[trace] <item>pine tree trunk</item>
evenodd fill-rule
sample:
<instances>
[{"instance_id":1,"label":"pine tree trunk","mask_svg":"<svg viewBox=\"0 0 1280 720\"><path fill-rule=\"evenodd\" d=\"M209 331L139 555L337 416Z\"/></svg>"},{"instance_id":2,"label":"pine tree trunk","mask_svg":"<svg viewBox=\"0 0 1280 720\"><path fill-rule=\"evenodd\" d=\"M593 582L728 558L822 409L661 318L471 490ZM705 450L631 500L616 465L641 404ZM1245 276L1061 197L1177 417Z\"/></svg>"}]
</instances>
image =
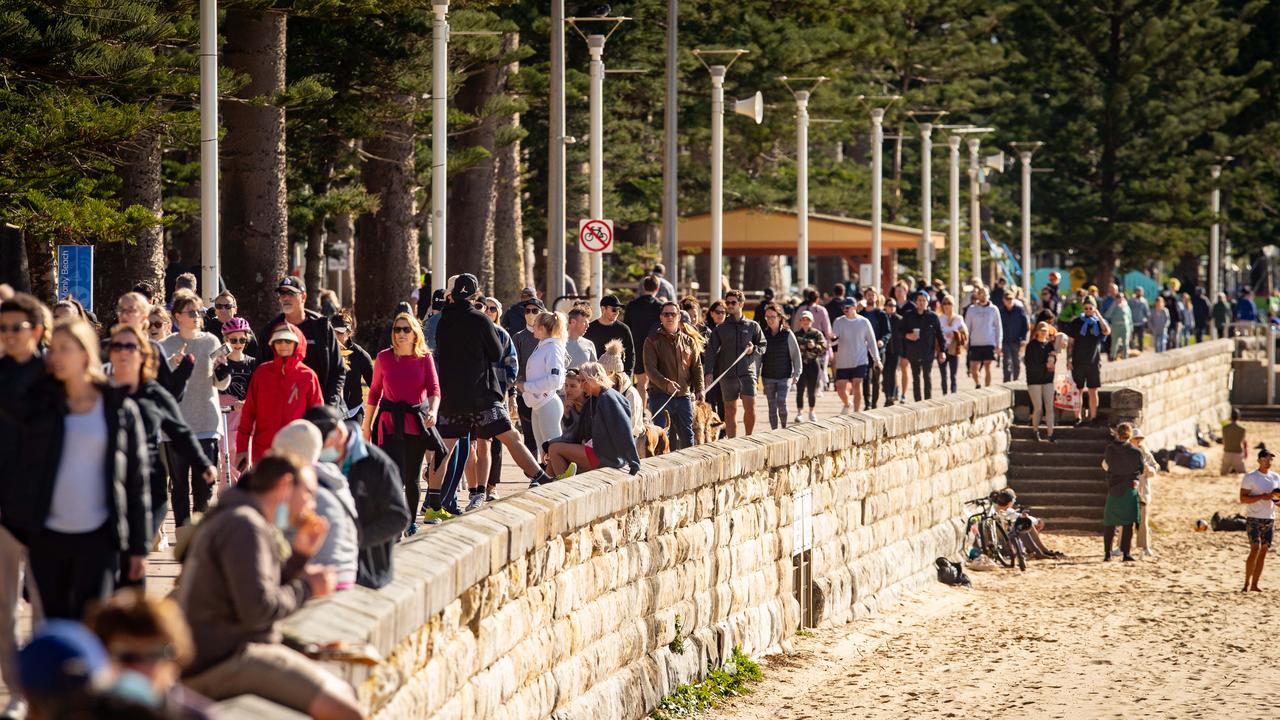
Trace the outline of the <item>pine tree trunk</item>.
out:
<instances>
[{"instance_id":1,"label":"pine tree trunk","mask_svg":"<svg viewBox=\"0 0 1280 720\"><path fill-rule=\"evenodd\" d=\"M312 220L307 229L305 283L308 290L307 307L313 310L319 310L319 290L326 285L323 269L325 261L325 242L326 238L325 223L325 215L318 214Z\"/></svg>"},{"instance_id":2,"label":"pine tree trunk","mask_svg":"<svg viewBox=\"0 0 1280 720\"><path fill-rule=\"evenodd\" d=\"M405 111L404 117L385 121L381 135L363 141L365 158L362 170L362 179L369 193L379 196L380 206L376 213L362 215L358 221L359 240L356 244L356 263L364 270L357 275L357 298L356 309L362 337L370 337L388 322L399 302L407 301L419 282L419 245L415 219L415 136L411 116L413 97L406 95L398 98Z\"/></svg>"},{"instance_id":3,"label":"pine tree trunk","mask_svg":"<svg viewBox=\"0 0 1280 720\"><path fill-rule=\"evenodd\" d=\"M49 238L39 237L32 233L24 231L23 237L28 265L31 293L36 297L44 301L51 301L56 300L57 285L54 277L54 244Z\"/></svg>"},{"instance_id":4,"label":"pine tree trunk","mask_svg":"<svg viewBox=\"0 0 1280 720\"><path fill-rule=\"evenodd\" d=\"M449 276L465 272L475 274L483 291L492 287L494 272L494 217L497 195L495 180L495 118L481 116L492 99L499 94L505 75L497 63L492 63L468 76L456 94L453 105L460 111L478 118L466 132L459 133L453 141L453 152L466 153L469 149L481 148L486 156L474 165L453 174L449 179L447 223L447 267Z\"/></svg>"},{"instance_id":5,"label":"pine tree trunk","mask_svg":"<svg viewBox=\"0 0 1280 720\"><path fill-rule=\"evenodd\" d=\"M822 292L828 292L835 284L846 282L849 278L849 266L843 257L819 256L816 260L816 288Z\"/></svg>"},{"instance_id":6,"label":"pine tree trunk","mask_svg":"<svg viewBox=\"0 0 1280 720\"><path fill-rule=\"evenodd\" d=\"M743 256L730 256L728 277L731 288L741 290L746 288L744 284L745 278L746 258ZM758 290L759 288L751 288Z\"/></svg>"},{"instance_id":7,"label":"pine tree trunk","mask_svg":"<svg viewBox=\"0 0 1280 720\"><path fill-rule=\"evenodd\" d=\"M335 243L347 247L347 260L346 269L342 271L342 292L340 297L343 307L350 308L355 305L356 291L355 278L356 258L354 218L348 212L334 216L334 233Z\"/></svg>"},{"instance_id":8,"label":"pine tree trunk","mask_svg":"<svg viewBox=\"0 0 1280 720\"><path fill-rule=\"evenodd\" d=\"M102 243L95 246L95 305L101 309L114 308L115 300L139 282L148 282L155 291L158 301L164 301L164 259L162 227L158 224L139 233L132 242ZM162 128L153 127L141 133L123 149L121 163L116 170L121 180L120 199L123 209L137 204L151 211L158 221L162 214Z\"/></svg>"},{"instance_id":9,"label":"pine tree trunk","mask_svg":"<svg viewBox=\"0 0 1280 720\"><path fill-rule=\"evenodd\" d=\"M224 26L225 43L223 55L226 68L249 77L249 83L237 94L243 101L224 102L221 107L226 134L221 146L221 226L223 276L228 286L235 292L242 314L260 322L279 312L274 294L276 282L287 270L287 234L285 124L285 109L271 104L285 87L286 16L283 12L228 9Z\"/></svg>"},{"instance_id":10,"label":"pine tree trunk","mask_svg":"<svg viewBox=\"0 0 1280 720\"><path fill-rule=\"evenodd\" d=\"M168 247L178 249L185 264L196 264L201 256L201 215L198 205L200 197L201 183L197 176L193 181L179 188L177 195L196 202L196 210L182 218L183 227L168 231ZM182 151L176 155L177 159L184 164L199 162L199 148ZM163 296L163 289L159 288L158 298Z\"/></svg>"},{"instance_id":11,"label":"pine tree trunk","mask_svg":"<svg viewBox=\"0 0 1280 720\"><path fill-rule=\"evenodd\" d=\"M525 266L526 256L521 197L521 143L518 139L495 150L495 164L496 200L493 219L494 234L493 249L493 292L497 298L514 298L529 281L530 269ZM497 120L497 132L513 131L520 126L520 114L514 113ZM502 51L505 56L519 49L519 33L508 33L504 35ZM512 76L519 72L519 63L511 63L502 69L504 90Z\"/></svg>"},{"instance_id":12,"label":"pine tree trunk","mask_svg":"<svg viewBox=\"0 0 1280 720\"><path fill-rule=\"evenodd\" d=\"M22 232L17 228L11 226L0 224L0 282L9 284L18 292L30 292L30 276L28 271L25 246L23 240Z\"/></svg>"},{"instance_id":13,"label":"pine tree trunk","mask_svg":"<svg viewBox=\"0 0 1280 720\"><path fill-rule=\"evenodd\" d=\"M784 293L781 284L781 273L778 261L778 256L770 255L768 256L749 256L745 258L744 281L743 288L755 291L762 290L767 287L775 290L780 298Z\"/></svg>"}]
</instances>

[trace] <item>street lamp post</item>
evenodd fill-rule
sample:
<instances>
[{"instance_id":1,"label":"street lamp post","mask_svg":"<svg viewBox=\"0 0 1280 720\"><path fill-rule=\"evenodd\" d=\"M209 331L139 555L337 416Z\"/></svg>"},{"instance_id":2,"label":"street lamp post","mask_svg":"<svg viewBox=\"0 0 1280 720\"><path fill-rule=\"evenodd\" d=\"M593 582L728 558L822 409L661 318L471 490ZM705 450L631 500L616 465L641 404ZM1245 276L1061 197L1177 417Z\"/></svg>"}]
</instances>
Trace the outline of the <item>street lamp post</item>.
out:
<instances>
[{"instance_id":1,"label":"street lamp post","mask_svg":"<svg viewBox=\"0 0 1280 720\"><path fill-rule=\"evenodd\" d=\"M808 219L809 210L808 193L808 131L810 120L808 112L808 102L814 89L828 78L823 76L813 77L789 78L785 76L778 79L791 91L796 101L797 147L797 254L795 259L796 281L801 291L809 285L809 264ZM804 82L813 83L806 89L796 90L791 87L790 82Z\"/></svg>"},{"instance_id":2,"label":"street lamp post","mask_svg":"<svg viewBox=\"0 0 1280 720\"><path fill-rule=\"evenodd\" d=\"M1035 153L1044 144L1040 142L1016 142L1011 145L1019 155L1021 162L1021 208L1022 214L1021 223L1021 260L1023 272L1022 282L1024 301L1030 304L1033 297L1031 293L1032 279L1034 270L1031 253L1031 193L1032 159Z\"/></svg>"},{"instance_id":3,"label":"street lamp post","mask_svg":"<svg viewBox=\"0 0 1280 720\"><path fill-rule=\"evenodd\" d=\"M970 137L967 141L970 164L969 170L970 186L970 233L971 269L973 278L980 280L982 276L981 269L981 248L980 243L981 235L980 198L980 166L979 151L980 139L976 137Z\"/></svg>"},{"instance_id":4,"label":"street lamp post","mask_svg":"<svg viewBox=\"0 0 1280 720\"><path fill-rule=\"evenodd\" d=\"M604 217L603 200L603 92L604 66L602 57L606 36L595 34L587 38L590 61L590 133L589 146L590 168L590 184L589 211L592 219L600 219ZM591 300L594 313L598 314L600 300L603 294L603 253L597 252L591 254L592 277Z\"/></svg>"},{"instance_id":5,"label":"street lamp post","mask_svg":"<svg viewBox=\"0 0 1280 720\"><path fill-rule=\"evenodd\" d=\"M911 111L906 114L918 125L921 136L921 237L919 252L922 275L926 284L932 282L933 270L932 220L932 132L935 127L933 121L947 115L947 111Z\"/></svg>"},{"instance_id":6,"label":"street lamp post","mask_svg":"<svg viewBox=\"0 0 1280 720\"><path fill-rule=\"evenodd\" d=\"M1211 227L1209 249L1209 296L1213 303L1220 291L1220 225L1219 221L1220 209L1220 190L1218 182L1222 169L1222 165L1217 164L1210 166L1210 175L1214 182L1211 194L1211 212L1213 219Z\"/></svg>"},{"instance_id":7,"label":"street lamp post","mask_svg":"<svg viewBox=\"0 0 1280 720\"><path fill-rule=\"evenodd\" d=\"M432 83L432 157L431 198L432 206L431 249L432 289L446 289L447 276L446 257L447 162L448 64L447 66L449 29L447 21L448 0L434 0Z\"/></svg>"},{"instance_id":8,"label":"street lamp post","mask_svg":"<svg viewBox=\"0 0 1280 720\"><path fill-rule=\"evenodd\" d=\"M547 252L545 286L546 302L550 304L565 294L566 247L565 232L567 221L566 207L565 86L565 24L564 0L550 0L551 29L550 48L551 68L549 82L548 155Z\"/></svg>"},{"instance_id":9,"label":"street lamp post","mask_svg":"<svg viewBox=\"0 0 1280 720\"><path fill-rule=\"evenodd\" d=\"M959 135L949 135L947 139L949 154L949 225L948 229L950 289L958 308L961 287L960 274L960 162L959 156L962 139Z\"/></svg>"},{"instance_id":10,"label":"street lamp post","mask_svg":"<svg viewBox=\"0 0 1280 720\"><path fill-rule=\"evenodd\" d=\"M201 284L207 301L211 303L219 291L218 283L220 271L219 243L219 186L218 115L217 0L199 0L200 28L200 72L201 202Z\"/></svg>"},{"instance_id":11,"label":"street lamp post","mask_svg":"<svg viewBox=\"0 0 1280 720\"><path fill-rule=\"evenodd\" d=\"M872 123L872 211L871 215L872 231L870 257L872 269L870 286L882 289L882 208L883 170L883 123L886 110L902 97L894 95L876 97L860 96L856 98L869 109ZM871 106L874 101L884 102L883 106Z\"/></svg>"},{"instance_id":12,"label":"street lamp post","mask_svg":"<svg viewBox=\"0 0 1280 720\"><path fill-rule=\"evenodd\" d=\"M678 246L678 138L677 134L678 110L678 0L667 0L666 58L665 71L664 144L663 258L667 271L667 277L678 298L680 282Z\"/></svg>"}]
</instances>

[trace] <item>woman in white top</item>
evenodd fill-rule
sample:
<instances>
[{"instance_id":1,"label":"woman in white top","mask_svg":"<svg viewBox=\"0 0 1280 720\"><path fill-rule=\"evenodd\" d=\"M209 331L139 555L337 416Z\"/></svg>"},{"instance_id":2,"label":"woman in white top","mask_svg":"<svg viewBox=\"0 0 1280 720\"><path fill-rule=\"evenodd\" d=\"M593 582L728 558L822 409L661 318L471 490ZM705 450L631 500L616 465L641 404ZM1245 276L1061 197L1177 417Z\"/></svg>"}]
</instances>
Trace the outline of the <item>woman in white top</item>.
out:
<instances>
[{"instance_id":1,"label":"woman in white top","mask_svg":"<svg viewBox=\"0 0 1280 720\"><path fill-rule=\"evenodd\" d=\"M943 334L946 351L944 361L939 369L941 377L941 388L944 395L958 391L957 378L959 355L964 349L968 339L968 331L963 318L956 313L955 300L952 296L948 295L943 297L939 305L939 319Z\"/></svg>"},{"instance_id":2,"label":"woman in white top","mask_svg":"<svg viewBox=\"0 0 1280 720\"><path fill-rule=\"evenodd\" d=\"M108 598L115 590L118 574L135 581L145 577L150 528L146 486L148 459L138 406L122 390L107 386L99 353L100 343L92 326L76 317L56 323L45 362L58 384L49 384L47 396L32 397L33 411L24 421L30 440L22 449L24 465L37 472L21 500L5 508L6 524L29 534L30 565L46 617L81 620L88 604Z\"/></svg>"},{"instance_id":3,"label":"woman in white top","mask_svg":"<svg viewBox=\"0 0 1280 720\"><path fill-rule=\"evenodd\" d=\"M560 419L563 412L563 403L559 394L563 387L565 375L565 341L567 334L567 320L562 313L542 312L535 319L532 326L533 335L539 342L527 361L524 381L517 384L525 403L532 409L532 424L537 448L541 448L544 442L561 434Z\"/></svg>"},{"instance_id":4,"label":"woman in white top","mask_svg":"<svg viewBox=\"0 0 1280 720\"><path fill-rule=\"evenodd\" d=\"M170 367L175 369L185 356L192 359L194 366L184 394L178 404L184 420L195 434L206 457L217 458L222 425L219 392L230 386L231 376L227 375L221 381L215 378L215 368L226 362L227 354L221 350L223 343L217 336L203 331L204 308L201 299L191 291L179 290L173 297L172 309L177 331L160 342ZM175 527L181 527L190 519L193 494L195 511L202 513L207 510L213 487L201 475L203 468L193 466L187 454L177 452L169 445L167 452L172 484L171 493Z\"/></svg>"}]
</instances>

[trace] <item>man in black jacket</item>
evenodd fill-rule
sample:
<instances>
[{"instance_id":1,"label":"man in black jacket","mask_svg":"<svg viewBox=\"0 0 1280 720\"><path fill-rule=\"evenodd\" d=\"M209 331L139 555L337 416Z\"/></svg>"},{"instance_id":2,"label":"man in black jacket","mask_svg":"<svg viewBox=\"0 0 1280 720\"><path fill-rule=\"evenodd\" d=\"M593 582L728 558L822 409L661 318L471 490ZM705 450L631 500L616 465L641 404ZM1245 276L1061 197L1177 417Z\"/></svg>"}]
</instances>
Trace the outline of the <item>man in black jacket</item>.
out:
<instances>
[{"instance_id":1,"label":"man in black jacket","mask_svg":"<svg viewBox=\"0 0 1280 720\"><path fill-rule=\"evenodd\" d=\"M595 345L597 357L602 356L606 353L606 344L615 339L622 341L624 351L622 359L625 373L633 373L636 353L636 345L632 332L626 324L618 321L623 306L615 295L602 296L600 304L600 318L591 322L584 336ZM639 347L643 347L644 338L639 338Z\"/></svg>"},{"instance_id":2,"label":"man in black jacket","mask_svg":"<svg viewBox=\"0 0 1280 720\"><path fill-rule=\"evenodd\" d=\"M285 276L278 285L277 294L283 312L270 321L257 336L264 338L270 337L272 328L285 321L299 328L307 340L307 347L303 363L315 372L318 378L325 404L330 405L345 413L346 407L343 399L346 370L332 325L327 317L313 311L305 310L306 291L302 280L295 276ZM274 359L274 353L269 343L260 349L259 364L265 364Z\"/></svg>"},{"instance_id":3,"label":"man in black jacket","mask_svg":"<svg viewBox=\"0 0 1280 720\"><path fill-rule=\"evenodd\" d=\"M375 445L365 442L356 426L348 426L335 408L327 406L315 406L306 411L304 418L319 429L324 439L320 459L336 466L347 479L356 506L359 547L357 585L376 589L390 583L394 577L392 558L393 547L411 519L397 465L388 455Z\"/></svg>"},{"instance_id":4,"label":"man in black jacket","mask_svg":"<svg viewBox=\"0 0 1280 720\"><path fill-rule=\"evenodd\" d=\"M640 394L642 403L647 405L647 393L648 379L645 373L643 350L646 339L658 329L662 304L656 297L660 286L658 279L651 275L645 277L642 283L642 293L625 306L624 322L629 330L634 346L641 349L635 353L633 366L636 387Z\"/></svg>"},{"instance_id":5,"label":"man in black jacket","mask_svg":"<svg viewBox=\"0 0 1280 720\"><path fill-rule=\"evenodd\" d=\"M898 325L898 330L904 354L911 367L913 398L918 402L922 399L931 399L933 362L936 358L940 364L945 360L945 343L939 319L936 313L928 307L929 298L926 292L919 290L914 293L914 311L904 315Z\"/></svg>"},{"instance_id":6,"label":"man in black jacket","mask_svg":"<svg viewBox=\"0 0 1280 720\"><path fill-rule=\"evenodd\" d=\"M891 338L892 332L888 315L884 310L878 307L878 294L875 288L868 286L861 291L865 307L858 312L871 323L881 361L884 362ZM883 372L882 367L872 364L868 369L867 379L863 384L864 406L868 409L876 409ZM894 369L889 368L891 374Z\"/></svg>"}]
</instances>

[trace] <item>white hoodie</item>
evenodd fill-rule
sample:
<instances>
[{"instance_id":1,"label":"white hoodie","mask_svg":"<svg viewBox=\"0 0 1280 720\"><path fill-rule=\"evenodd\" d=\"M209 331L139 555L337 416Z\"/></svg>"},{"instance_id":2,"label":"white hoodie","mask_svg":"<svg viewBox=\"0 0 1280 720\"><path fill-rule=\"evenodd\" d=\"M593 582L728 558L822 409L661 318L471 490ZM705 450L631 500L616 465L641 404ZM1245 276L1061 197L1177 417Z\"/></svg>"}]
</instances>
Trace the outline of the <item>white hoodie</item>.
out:
<instances>
[{"instance_id":1,"label":"white hoodie","mask_svg":"<svg viewBox=\"0 0 1280 720\"><path fill-rule=\"evenodd\" d=\"M969 346L991 346L997 348L1002 347L1003 331L999 311L995 306L989 302L985 304L973 303L966 309L965 322L969 331Z\"/></svg>"},{"instance_id":2,"label":"white hoodie","mask_svg":"<svg viewBox=\"0 0 1280 720\"><path fill-rule=\"evenodd\" d=\"M526 363L523 399L530 408L540 407L555 397L564 384L565 372L565 348L563 339L547 338L540 341Z\"/></svg>"}]
</instances>

